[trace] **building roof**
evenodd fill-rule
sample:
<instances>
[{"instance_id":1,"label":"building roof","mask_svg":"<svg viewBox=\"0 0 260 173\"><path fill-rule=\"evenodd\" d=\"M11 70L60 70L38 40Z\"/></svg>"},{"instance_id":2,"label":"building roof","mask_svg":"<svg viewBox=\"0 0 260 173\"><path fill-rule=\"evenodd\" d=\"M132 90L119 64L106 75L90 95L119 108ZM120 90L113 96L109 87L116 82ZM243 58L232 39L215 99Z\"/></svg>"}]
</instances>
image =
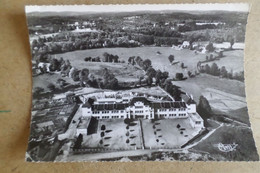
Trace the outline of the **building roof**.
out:
<instances>
[{"instance_id":1,"label":"building roof","mask_svg":"<svg viewBox=\"0 0 260 173\"><path fill-rule=\"evenodd\" d=\"M128 108L129 104L123 103L117 103L113 104L95 104L92 106L92 110L94 111L98 111L113 110L124 110L127 106Z\"/></svg>"},{"instance_id":2,"label":"building roof","mask_svg":"<svg viewBox=\"0 0 260 173\"><path fill-rule=\"evenodd\" d=\"M190 98L187 102L188 105L192 104L196 104L196 102L192 99Z\"/></svg>"},{"instance_id":3,"label":"building roof","mask_svg":"<svg viewBox=\"0 0 260 173\"><path fill-rule=\"evenodd\" d=\"M87 102L81 106L83 107L81 108L91 108L91 106L89 102Z\"/></svg>"},{"instance_id":4,"label":"building roof","mask_svg":"<svg viewBox=\"0 0 260 173\"><path fill-rule=\"evenodd\" d=\"M150 101L148 100L144 97L135 97L133 98L132 98L129 104L129 105L133 106L135 104L133 103L139 102L139 101L144 103L144 105L150 105Z\"/></svg>"},{"instance_id":5,"label":"building roof","mask_svg":"<svg viewBox=\"0 0 260 173\"><path fill-rule=\"evenodd\" d=\"M155 103L151 103L151 107L152 107L156 109L160 109L167 108L165 109L176 108L186 108L186 103L184 102L153 102Z\"/></svg>"}]
</instances>

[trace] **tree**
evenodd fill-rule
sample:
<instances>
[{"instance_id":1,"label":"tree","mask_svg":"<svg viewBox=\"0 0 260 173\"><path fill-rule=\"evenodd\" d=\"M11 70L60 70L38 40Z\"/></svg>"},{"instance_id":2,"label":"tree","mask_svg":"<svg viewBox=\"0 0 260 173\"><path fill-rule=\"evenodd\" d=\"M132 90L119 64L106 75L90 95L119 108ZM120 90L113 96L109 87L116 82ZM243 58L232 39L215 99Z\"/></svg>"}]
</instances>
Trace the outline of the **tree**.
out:
<instances>
[{"instance_id":1,"label":"tree","mask_svg":"<svg viewBox=\"0 0 260 173\"><path fill-rule=\"evenodd\" d=\"M185 68L184 63L182 61L181 66L182 69Z\"/></svg>"},{"instance_id":2,"label":"tree","mask_svg":"<svg viewBox=\"0 0 260 173\"><path fill-rule=\"evenodd\" d=\"M214 47L212 42L208 42L210 43L206 46L206 50L209 52L213 52L215 49L215 47Z\"/></svg>"},{"instance_id":3,"label":"tree","mask_svg":"<svg viewBox=\"0 0 260 173\"><path fill-rule=\"evenodd\" d=\"M206 56L206 61L210 60L209 59L209 56L207 54Z\"/></svg>"},{"instance_id":4,"label":"tree","mask_svg":"<svg viewBox=\"0 0 260 173\"><path fill-rule=\"evenodd\" d=\"M173 96L176 101L181 101L182 97L181 99L181 90L177 87L175 86L174 88L173 86L173 90L171 95Z\"/></svg>"},{"instance_id":5,"label":"tree","mask_svg":"<svg viewBox=\"0 0 260 173\"><path fill-rule=\"evenodd\" d=\"M85 68L81 70L79 74L79 79L81 83L82 84L87 83L88 79L89 71L87 68Z\"/></svg>"},{"instance_id":6,"label":"tree","mask_svg":"<svg viewBox=\"0 0 260 173\"><path fill-rule=\"evenodd\" d=\"M169 60L171 64L174 60L174 55L169 55L168 60L169 58Z\"/></svg>"},{"instance_id":7,"label":"tree","mask_svg":"<svg viewBox=\"0 0 260 173\"><path fill-rule=\"evenodd\" d=\"M104 52L103 55L103 60L104 62L108 62L109 54L106 52Z\"/></svg>"},{"instance_id":8,"label":"tree","mask_svg":"<svg viewBox=\"0 0 260 173\"><path fill-rule=\"evenodd\" d=\"M79 76L80 70L75 69L71 74L71 78L72 78L74 82L75 80L75 82L80 80Z\"/></svg>"},{"instance_id":9,"label":"tree","mask_svg":"<svg viewBox=\"0 0 260 173\"><path fill-rule=\"evenodd\" d=\"M103 144L103 140L101 139L99 142L100 146L101 145Z\"/></svg>"},{"instance_id":10,"label":"tree","mask_svg":"<svg viewBox=\"0 0 260 173\"><path fill-rule=\"evenodd\" d=\"M163 84L165 91L169 93L170 94L171 94L173 90L173 86L170 79L166 79L168 80L165 80L164 84Z\"/></svg>"},{"instance_id":11,"label":"tree","mask_svg":"<svg viewBox=\"0 0 260 173\"><path fill-rule=\"evenodd\" d=\"M152 86L153 80L151 76L148 76L146 80L146 82L148 86Z\"/></svg>"},{"instance_id":12,"label":"tree","mask_svg":"<svg viewBox=\"0 0 260 173\"><path fill-rule=\"evenodd\" d=\"M126 136L130 136L128 135L130 134L128 130L126 133Z\"/></svg>"},{"instance_id":13,"label":"tree","mask_svg":"<svg viewBox=\"0 0 260 173\"><path fill-rule=\"evenodd\" d=\"M231 47L234 45L235 41L233 36L229 35L228 34L227 40L230 44L230 49L234 49Z\"/></svg>"},{"instance_id":14,"label":"tree","mask_svg":"<svg viewBox=\"0 0 260 173\"><path fill-rule=\"evenodd\" d=\"M44 92L44 89L41 87L36 87L34 90L34 95L39 95Z\"/></svg>"},{"instance_id":15,"label":"tree","mask_svg":"<svg viewBox=\"0 0 260 173\"><path fill-rule=\"evenodd\" d=\"M75 143L74 148L75 149L80 149L83 141L83 135L80 133Z\"/></svg>"},{"instance_id":16,"label":"tree","mask_svg":"<svg viewBox=\"0 0 260 173\"><path fill-rule=\"evenodd\" d=\"M167 79L169 76L169 72L165 71L162 73L162 78L165 79Z\"/></svg>"},{"instance_id":17,"label":"tree","mask_svg":"<svg viewBox=\"0 0 260 173\"><path fill-rule=\"evenodd\" d=\"M204 120L205 120L210 117L211 117L212 114L212 110L210 105L208 101L204 96L200 96L199 103L197 107L197 111L201 116Z\"/></svg>"},{"instance_id":18,"label":"tree","mask_svg":"<svg viewBox=\"0 0 260 173\"><path fill-rule=\"evenodd\" d=\"M102 129L104 131L106 128L105 124L104 126L103 124L101 127L101 131Z\"/></svg>"},{"instance_id":19,"label":"tree","mask_svg":"<svg viewBox=\"0 0 260 173\"><path fill-rule=\"evenodd\" d=\"M50 68L49 66L50 71L53 71L60 70L60 64L58 60L54 58L52 58L50 62Z\"/></svg>"},{"instance_id":20,"label":"tree","mask_svg":"<svg viewBox=\"0 0 260 173\"><path fill-rule=\"evenodd\" d=\"M219 76L220 75L220 71L216 63L213 63L211 66L210 70L210 74L215 76Z\"/></svg>"},{"instance_id":21,"label":"tree","mask_svg":"<svg viewBox=\"0 0 260 173\"><path fill-rule=\"evenodd\" d=\"M54 92L52 91L55 91L56 88L54 84L50 83L50 85L49 83L47 87L50 91Z\"/></svg>"},{"instance_id":22,"label":"tree","mask_svg":"<svg viewBox=\"0 0 260 173\"><path fill-rule=\"evenodd\" d=\"M209 65L207 63L205 66L205 73L210 74L210 70L211 70Z\"/></svg>"},{"instance_id":23,"label":"tree","mask_svg":"<svg viewBox=\"0 0 260 173\"><path fill-rule=\"evenodd\" d=\"M63 79L59 78L57 81L57 82L61 88L63 88L65 84L66 81Z\"/></svg>"},{"instance_id":24,"label":"tree","mask_svg":"<svg viewBox=\"0 0 260 173\"><path fill-rule=\"evenodd\" d=\"M193 76L191 75L193 74L189 71L187 72L189 77Z\"/></svg>"},{"instance_id":25,"label":"tree","mask_svg":"<svg viewBox=\"0 0 260 173\"><path fill-rule=\"evenodd\" d=\"M175 78L178 80L183 80L184 75L182 74L184 73L176 73Z\"/></svg>"},{"instance_id":26,"label":"tree","mask_svg":"<svg viewBox=\"0 0 260 173\"><path fill-rule=\"evenodd\" d=\"M225 67L226 66L222 66L220 70L220 75L225 78L229 77L228 76L228 73Z\"/></svg>"},{"instance_id":27,"label":"tree","mask_svg":"<svg viewBox=\"0 0 260 173\"><path fill-rule=\"evenodd\" d=\"M152 78L156 76L156 70L152 67L151 66L147 69L146 74L146 75Z\"/></svg>"},{"instance_id":28,"label":"tree","mask_svg":"<svg viewBox=\"0 0 260 173\"><path fill-rule=\"evenodd\" d=\"M156 83L156 85L160 84L160 81L162 76L162 72L159 70L157 70L156 73L155 77Z\"/></svg>"},{"instance_id":29,"label":"tree","mask_svg":"<svg viewBox=\"0 0 260 173\"><path fill-rule=\"evenodd\" d=\"M145 59L143 62L143 68L145 71L150 67L151 67L152 64L150 59Z\"/></svg>"}]
</instances>

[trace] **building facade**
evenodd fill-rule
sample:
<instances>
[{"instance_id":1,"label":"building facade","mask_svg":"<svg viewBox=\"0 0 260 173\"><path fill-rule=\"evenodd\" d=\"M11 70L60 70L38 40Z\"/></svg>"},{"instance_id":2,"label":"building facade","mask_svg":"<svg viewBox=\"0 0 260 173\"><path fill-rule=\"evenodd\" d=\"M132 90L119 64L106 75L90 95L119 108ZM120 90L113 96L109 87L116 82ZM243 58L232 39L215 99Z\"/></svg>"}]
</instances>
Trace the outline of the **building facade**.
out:
<instances>
[{"instance_id":1,"label":"building facade","mask_svg":"<svg viewBox=\"0 0 260 173\"><path fill-rule=\"evenodd\" d=\"M190 118L193 127L203 127L203 120L200 116L196 111L196 103L191 99L186 102L182 100L183 101L162 101L158 102L149 100L145 97L138 97L132 96L134 97L128 97L123 99L122 97L116 98L105 98L103 99L99 98L92 104L86 102L82 107L82 117L94 117L98 119L127 119L125 118L134 119L163 119L186 118Z\"/></svg>"}]
</instances>

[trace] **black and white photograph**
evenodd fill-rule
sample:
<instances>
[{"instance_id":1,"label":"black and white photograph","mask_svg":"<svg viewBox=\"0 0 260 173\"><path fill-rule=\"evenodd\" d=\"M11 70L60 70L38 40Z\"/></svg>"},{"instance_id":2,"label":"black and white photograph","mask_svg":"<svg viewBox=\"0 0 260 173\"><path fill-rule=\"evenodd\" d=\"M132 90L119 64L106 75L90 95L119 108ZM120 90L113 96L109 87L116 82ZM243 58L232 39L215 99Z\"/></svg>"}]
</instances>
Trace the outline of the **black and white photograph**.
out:
<instances>
[{"instance_id":1,"label":"black and white photograph","mask_svg":"<svg viewBox=\"0 0 260 173\"><path fill-rule=\"evenodd\" d=\"M246 35L246 26L250 7L247 3L228 4L167 4L123 5L79 5L47 6L25 6L31 52L32 72L33 81L30 135L25 160L29 162L68 162L91 161L116 161L120 162L143 161L260 161L251 128L246 99L244 68L244 54Z\"/></svg>"}]
</instances>

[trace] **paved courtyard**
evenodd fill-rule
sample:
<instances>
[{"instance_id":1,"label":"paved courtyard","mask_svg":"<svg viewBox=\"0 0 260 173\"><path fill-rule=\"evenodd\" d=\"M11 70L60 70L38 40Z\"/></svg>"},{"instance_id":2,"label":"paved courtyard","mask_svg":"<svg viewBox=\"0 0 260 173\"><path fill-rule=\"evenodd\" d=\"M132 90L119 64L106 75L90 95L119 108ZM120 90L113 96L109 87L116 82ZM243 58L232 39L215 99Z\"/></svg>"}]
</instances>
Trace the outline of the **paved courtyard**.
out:
<instances>
[{"instance_id":1,"label":"paved courtyard","mask_svg":"<svg viewBox=\"0 0 260 173\"><path fill-rule=\"evenodd\" d=\"M201 129L199 128L193 128L190 124L190 119L188 118L185 118L181 119L170 119L158 120L153 122L150 120L142 120L143 131L145 148L149 148L153 149L158 148L179 148L184 144L188 142L191 139L198 134Z\"/></svg>"},{"instance_id":2,"label":"paved courtyard","mask_svg":"<svg viewBox=\"0 0 260 173\"><path fill-rule=\"evenodd\" d=\"M83 135L83 139L82 148L105 148L109 149L128 150L133 150L137 148L142 148L142 144L140 132L140 125L139 121L135 121L130 125L129 125L127 130L127 124L125 124L123 119L110 119L106 120L99 120L98 125L97 133L96 134L88 135ZM105 126L105 130L102 129L103 124Z\"/></svg>"}]
</instances>

